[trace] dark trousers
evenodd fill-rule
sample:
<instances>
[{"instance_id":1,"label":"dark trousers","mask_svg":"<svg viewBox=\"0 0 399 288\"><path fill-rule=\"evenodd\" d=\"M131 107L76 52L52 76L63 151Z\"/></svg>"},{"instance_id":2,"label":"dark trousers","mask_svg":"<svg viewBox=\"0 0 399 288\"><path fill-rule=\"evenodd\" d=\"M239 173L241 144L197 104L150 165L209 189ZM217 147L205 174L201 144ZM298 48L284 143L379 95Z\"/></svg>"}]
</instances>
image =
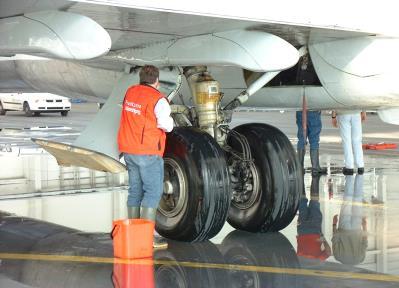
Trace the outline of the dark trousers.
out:
<instances>
[{"instance_id":1,"label":"dark trousers","mask_svg":"<svg viewBox=\"0 0 399 288\"><path fill-rule=\"evenodd\" d=\"M321 111L307 111L307 137L306 137L309 141L310 145L310 149L319 149L319 145L320 135L322 127L321 116ZM296 111L296 123L298 128L297 135L298 139L297 148L300 149L305 149L306 140L304 136L302 124L302 111Z\"/></svg>"}]
</instances>

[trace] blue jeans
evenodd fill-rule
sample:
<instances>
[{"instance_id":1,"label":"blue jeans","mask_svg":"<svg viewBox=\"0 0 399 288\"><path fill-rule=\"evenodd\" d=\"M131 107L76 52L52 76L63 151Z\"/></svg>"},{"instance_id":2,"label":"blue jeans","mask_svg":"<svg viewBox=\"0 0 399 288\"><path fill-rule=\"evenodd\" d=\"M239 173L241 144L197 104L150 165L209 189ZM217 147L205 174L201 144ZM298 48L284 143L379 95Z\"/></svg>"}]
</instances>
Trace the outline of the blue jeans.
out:
<instances>
[{"instance_id":1,"label":"blue jeans","mask_svg":"<svg viewBox=\"0 0 399 288\"><path fill-rule=\"evenodd\" d=\"M297 231L298 235L309 234L321 234L322 216L320 209L320 205L319 201L310 200L308 207L308 199L302 198L299 203L299 211Z\"/></svg>"},{"instance_id":2,"label":"blue jeans","mask_svg":"<svg viewBox=\"0 0 399 288\"><path fill-rule=\"evenodd\" d=\"M307 138L310 144L310 149L319 149L319 145L320 135L322 127L321 116L321 111L307 111ZM298 129L297 135L298 139L297 148L300 149L305 149L306 140L304 137L302 123L302 111L296 111L296 122Z\"/></svg>"},{"instance_id":3,"label":"blue jeans","mask_svg":"<svg viewBox=\"0 0 399 288\"><path fill-rule=\"evenodd\" d=\"M129 190L127 206L131 207L135 207L158 208L159 202L161 198L163 191L164 163L163 158L157 155L137 155L124 153L124 158L127 166L129 178Z\"/></svg>"}]
</instances>

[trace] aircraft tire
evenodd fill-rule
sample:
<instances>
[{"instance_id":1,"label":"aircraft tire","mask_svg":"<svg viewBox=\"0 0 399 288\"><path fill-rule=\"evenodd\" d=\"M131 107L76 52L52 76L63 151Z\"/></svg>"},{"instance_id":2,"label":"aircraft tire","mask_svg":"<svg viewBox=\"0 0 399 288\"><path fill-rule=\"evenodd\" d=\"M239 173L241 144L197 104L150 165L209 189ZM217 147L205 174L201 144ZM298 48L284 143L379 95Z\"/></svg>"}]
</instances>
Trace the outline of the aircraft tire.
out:
<instances>
[{"instance_id":1,"label":"aircraft tire","mask_svg":"<svg viewBox=\"0 0 399 288\"><path fill-rule=\"evenodd\" d=\"M240 182L240 177L234 179L235 175L242 175L246 174L233 172L235 168L231 165L234 158L229 157L228 163L232 178L232 183L233 195L228 217L228 221L234 228L251 232L257 232L278 231L290 224L296 214L303 185L303 176L301 172L301 167L291 143L287 137L278 129L269 125L257 123L251 123L236 127L233 130L239 133L247 139L250 149L254 161L250 165L250 175ZM241 145L232 137L228 137L228 143L234 150L238 151L242 150ZM250 187L245 189L239 187ZM234 167L240 167L239 164Z\"/></svg>"},{"instance_id":2,"label":"aircraft tire","mask_svg":"<svg viewBox=\"0 0 399 288\"><path fill-rule=\"evenodd\" d=\"M209 241L204 241L200 243L188 243L173 241L169 241L168 245L168 249L162 250L154 251L154 257L162 264L156 265L155 270L156 287L171 287L188 288L194 286L193 283L201 283L200 287L235 287L235 286L226 285L226 280L227 272L223 269L212 269L208 268L198 269L183 265L179 266L179 263L186 262L192 262L194 258L196 263L221 263L223 258L216 245Z\"/></svg>"},{"instance_id":3,"label":"aircraft tire","mask_svg":"<svg viewBox=\"0 0 399 288\"><path fill-rule=\"evenodd\" d=\"M181 241L194 242L210 239L218 233L224 225L229 208L231 191L229 173L224 152L213 138L207 133L193 127L181 127L175 129L167 135L166 147L164 157L165 168L164 179L164 192L157 213L156 229L162 235L168 238Z\"/></svg>"}]
</instances>

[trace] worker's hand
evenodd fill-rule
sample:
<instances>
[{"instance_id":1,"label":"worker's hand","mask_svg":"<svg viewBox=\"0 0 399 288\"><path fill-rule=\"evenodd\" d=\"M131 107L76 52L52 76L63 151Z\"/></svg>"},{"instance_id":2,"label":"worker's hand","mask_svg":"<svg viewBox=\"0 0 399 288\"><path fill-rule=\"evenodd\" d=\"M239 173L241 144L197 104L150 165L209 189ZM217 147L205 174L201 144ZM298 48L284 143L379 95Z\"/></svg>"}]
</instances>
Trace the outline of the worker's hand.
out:
<instances>
[{"instance_id":1,"label":"worker's hand","mask_svg":"<svg viewBox=\"0 0 399 288\"><path fill-rule=\"evenodd\" d=\"M337 118L332 118L332 123L333 127L337 127L336 128L338 127L338 123Z\"/></svg>"},{"instance_id":2,"label":"worker's hand","mask_svg":"<svg viewBox=\"0 0 399 288\"><path fill-rule=\"evenodd\" d=\"M366 112L362 111L361 114L361 120L363 123L366 119Z\"/></svg>"}]
</instances>

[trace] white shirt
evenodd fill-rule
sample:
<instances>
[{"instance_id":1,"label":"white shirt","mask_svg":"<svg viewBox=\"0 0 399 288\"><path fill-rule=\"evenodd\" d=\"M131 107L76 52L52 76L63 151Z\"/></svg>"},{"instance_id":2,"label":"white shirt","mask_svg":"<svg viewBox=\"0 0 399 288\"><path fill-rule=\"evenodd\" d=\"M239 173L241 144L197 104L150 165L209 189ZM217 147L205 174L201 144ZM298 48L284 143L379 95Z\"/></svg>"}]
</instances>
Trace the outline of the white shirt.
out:
<instances>
[{"instance_id":1,"label":"white shirt","mask_svg":"<svg viewBox=\"0 0 399 288\"><path fill-rule=\"evenodd\" d=\"M166 132L171 132L173 128L173 118L169 115L171 114L171 110L170 106L168 102L165 98L161 98L156 105L154 109L154 112L157 119L157 126L158 128L163 130Z\"/></svg>"}]
</instances>

